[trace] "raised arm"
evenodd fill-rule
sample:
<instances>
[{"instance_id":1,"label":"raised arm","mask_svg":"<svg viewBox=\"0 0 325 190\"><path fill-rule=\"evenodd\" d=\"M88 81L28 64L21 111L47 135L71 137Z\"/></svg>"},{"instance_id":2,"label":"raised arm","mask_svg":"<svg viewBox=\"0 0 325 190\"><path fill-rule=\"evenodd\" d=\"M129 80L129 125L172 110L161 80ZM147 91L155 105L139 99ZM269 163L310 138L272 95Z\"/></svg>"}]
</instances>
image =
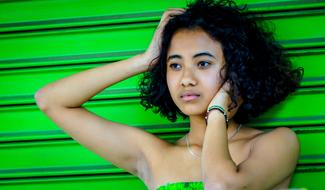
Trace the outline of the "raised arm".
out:
<instances>
[{"instance_id":1,"label":"raised arm","mask_svg":"<svg viewBox=\"0 0 325 190\"><path fill-rule=\"evenodd\" d=\"M137 166L143 151L141 148L143 144L151 144L157 140L154 136L142 130L119 123L113 122L99 116L81 106L93 96L107 87L117 82L141 72L146 69L146 61L143 55L138 55L130 59L105 65L78 73L49 84L36 93L35 97L40 110L52 120L57 126L61 128L70 136L79 143L113 164L135 175L139 174Z\"/></svg>"},{"instance_id":2,"label":"raised arm","mask_svg":"<svg viewBox=\"0 0 325 190\"><path fill-rule=\"evenodd\" d=\"M142 176L143 170L140 168L145 168L145 161L155 159L154 156L159 154L163 146L167 146L166 142L161 140L153 135L138 128L132 127L103 118L85 109L82 105L92 97L106 88L118 82L147 70L151 66L151 62L158 54L162 27L167 21L171 14L175 14L181 12L178 10L170 10L164 14L159 26L149 47L145 53L138 55L126 60L108 64L81 72L59 80L49 84L39 90L35 95L36 102L42 112L43 112L55 123L74 139L87 148L119 167L137 176Z\"/></svg>"},{"instance_id":3,"label":"raised arm","mask_svg":"<svg viewBox=\"0 0 325 190\"><path fill-rule=\"evenodd\" d=\"M66 78L64 78L55 82L51 83L40 90L36 93L35 98L39 107L44 110L57 106L71 108L79 107L92 97L106 88L120 81L145 71L150 67L154 65L151 61L158 57L160 48L162 31L165 25L172 16L173 15L182 13L184 9L170 9L163 14L163 15L159 25L148 48L145 53L136 56L129 59L105 65L95 68L78 73Z\"/></svg>"},{"instance_id":4,"label":"raised arm","mask_svg":"<svg viewBox=\"0 0 325 190\"><path fill-rule=\"evenodd\" d=\"M86 102L91 98L106 88L118 82L147 70L149 61L144 54L140 54L129 59L105 65L84 71L65 78L59 80L54 82L47 85L41 89L36 93L35 98L40 109L46 111L54 107L58 107L75 108L79 107Z\"/></svg>"}]
</instances>

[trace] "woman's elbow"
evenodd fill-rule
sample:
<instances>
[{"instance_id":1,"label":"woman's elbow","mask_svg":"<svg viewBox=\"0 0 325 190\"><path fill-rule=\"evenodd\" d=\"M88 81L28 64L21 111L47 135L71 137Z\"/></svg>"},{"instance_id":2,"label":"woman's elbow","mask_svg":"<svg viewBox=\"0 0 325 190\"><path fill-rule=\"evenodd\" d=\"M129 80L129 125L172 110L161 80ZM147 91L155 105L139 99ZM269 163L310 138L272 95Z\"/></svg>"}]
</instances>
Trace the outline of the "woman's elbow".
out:
<instances>
[{"instance_id":1,"label":"woman's elbow","mask_svg":"<svg viewBox=\"0 0 325 190\"><path fill-rule=\"evenodd\" d=\"M47 110L49 106L49 102L47 96L46 97L47 92L45 88L45 87L37 91L34 95L34 99L36 103L36 104L39 108L39 109L43 111Z\"/></svg>"}]
</instances>

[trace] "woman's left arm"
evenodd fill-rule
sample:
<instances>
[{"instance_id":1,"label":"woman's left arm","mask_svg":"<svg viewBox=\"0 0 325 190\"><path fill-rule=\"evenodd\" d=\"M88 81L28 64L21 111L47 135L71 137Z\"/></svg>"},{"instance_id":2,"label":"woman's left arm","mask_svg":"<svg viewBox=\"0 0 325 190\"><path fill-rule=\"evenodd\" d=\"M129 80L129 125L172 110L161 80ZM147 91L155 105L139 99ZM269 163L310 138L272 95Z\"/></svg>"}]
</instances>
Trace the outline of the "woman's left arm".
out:
<instances>
[{"instance_id":1,"label":"woman's left arm","mask_svg":"<svg viewBox=\"0 0 325 190\"><path fill-rule=\"evenodd\" d=\"M300 149L299 142L295 133L288 128L282 127L274 130L264 135L255 142L254 148L247 159L237 167L235 163L232 159L228 147L228 140L224 115L217 110L214 110L209 113L208 121L203 144L201 163L203 181L205 190L239 190L243 189L256 190L262 190L271 188L293 173L298 159ZM209 106L214 105L219 105L225 108L230 99L226 92L221 88L217 94L211 102ZM237 108L231 113L227 113L230 117L235 114L238 108Z\"/></svg>"}]
</instances>

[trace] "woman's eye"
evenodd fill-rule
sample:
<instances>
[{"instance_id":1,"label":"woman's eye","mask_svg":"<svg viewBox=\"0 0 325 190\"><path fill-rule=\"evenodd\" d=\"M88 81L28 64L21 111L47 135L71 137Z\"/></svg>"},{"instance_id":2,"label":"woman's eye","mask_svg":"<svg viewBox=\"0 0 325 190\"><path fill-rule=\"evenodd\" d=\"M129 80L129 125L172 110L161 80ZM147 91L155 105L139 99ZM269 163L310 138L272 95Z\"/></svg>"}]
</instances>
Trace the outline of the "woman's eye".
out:
<instances>
[{"instance_id":1,"label":"woman's eye","mask_svg":"<svg viewBox=\"0 0 325 190\"><path fill-rule=\"evenodd\" d=\"M211 64L209 62L205 61L200 61L198 64L199 67L207 67Z\"/></svg>"},{"instance_id":2,"label":"woman's eye","mask_svg":"<svg viewBox=\"0 0 325 190\"><path fill-rule=\"evenodd\" d=\"M180 69L180 65L175 63L171 64L168 66L174 70L179 70Z\"/></svg>"}]
</instances>

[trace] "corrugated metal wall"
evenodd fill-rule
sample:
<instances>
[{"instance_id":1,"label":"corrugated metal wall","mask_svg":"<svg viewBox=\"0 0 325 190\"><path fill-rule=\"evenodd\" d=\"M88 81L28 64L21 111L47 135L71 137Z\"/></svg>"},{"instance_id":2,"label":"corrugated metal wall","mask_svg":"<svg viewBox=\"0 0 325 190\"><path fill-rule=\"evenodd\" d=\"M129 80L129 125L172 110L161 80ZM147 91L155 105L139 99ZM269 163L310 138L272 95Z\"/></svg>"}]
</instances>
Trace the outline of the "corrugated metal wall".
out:
<instances>
[{"instance_id":1,"label":"corrugated metal wall","mask_svg":"<svg viewBox=\"0 0 325 190\"><path fill-rule=\"evenodd\" d=\"M0 2L0 161L0 189L12 190L17 189L84 189L88 187L96 189L147 189L139 179L112 165L75 142L42 113L35 104L34 93L43 86L53 81L87 69L126 58L144 51L148 45L162 13L167 7L184 7L186 0L132 1L123 0L117 1L95 0L90 1L80 0L18 0ZM251 123L251 126L261 129L269 129L279 126L288 126L297 133L301 142L301 154L291 187L306 187L310 189L325 189L325 38L325 2L321 0L300 1L276 0L248 0L250 14L263 13L261 19L273 22L276 29L276 38L285 48L296 66L305 67L305 73L301 88L284 102L278 105L258 119ZM173 141L188 130L188 122L177 122L172 124L149 111L145 112L139 103L139 94L136 88L138 75L104 90L86 103L85 107L103 117L144 129L168 141ZM125 111L129 113L127 118L121 116Z\"/></svg>"}]
</instances>

